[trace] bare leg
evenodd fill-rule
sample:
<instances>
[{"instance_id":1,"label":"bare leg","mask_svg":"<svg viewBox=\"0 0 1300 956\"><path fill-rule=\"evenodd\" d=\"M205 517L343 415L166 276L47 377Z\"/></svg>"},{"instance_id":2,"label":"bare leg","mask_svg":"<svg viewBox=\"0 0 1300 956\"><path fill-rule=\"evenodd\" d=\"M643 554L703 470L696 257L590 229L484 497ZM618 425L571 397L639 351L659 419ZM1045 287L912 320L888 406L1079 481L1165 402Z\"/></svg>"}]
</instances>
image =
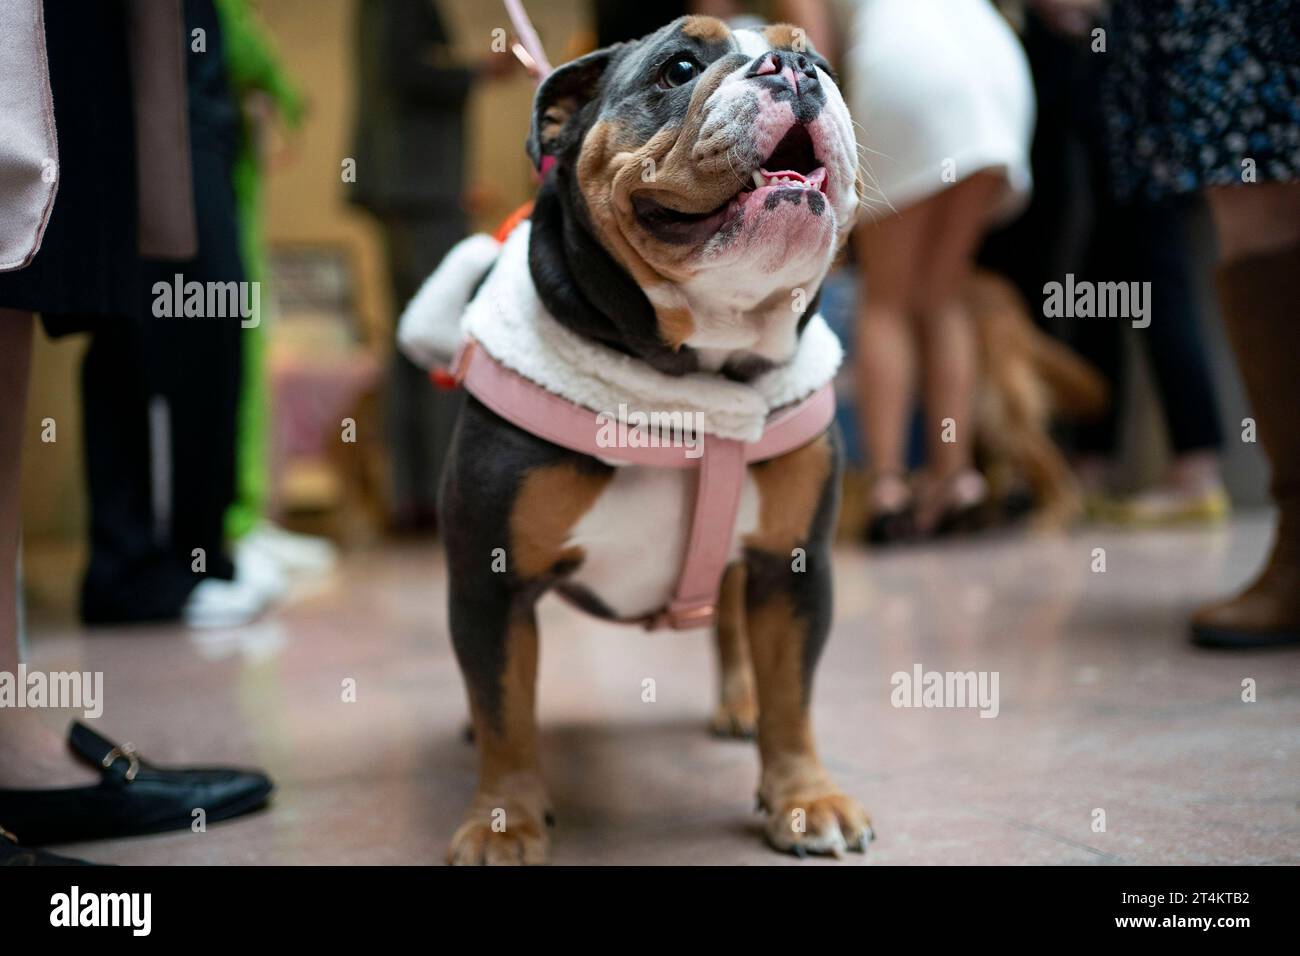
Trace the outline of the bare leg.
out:
<instances>
[{"instance_id":1,"label":"bare leg","mask_svg":"<svg viewBox=\"0 0 1300 956\"><path fill-rule=\"evenodd\" d=\"M0 671L15 673L19 662L17 615L18 603L18 564L21 510L20 492L21 452L30 369L33 320L29 313L0 309ZM71 759L61 738L29 709L0 708L0 787L49 787L93 782L97 776Z\"/></svg>"},{"instance_id":2,"label":"bare leg","mask_svg":"<svg viewBox=\"0 0 1300 956\"><path fill-rule=\"evenodd\" d=\"M908 308L926 234L927 201L905 209L899 217L861 226L857 236L860 281L857 356L858 401L864 447L876 479L872 491L872 512L900 510L911 498L902 476L906 467L906 442L913 403L917 362L915 328Z\"/></svg>"},{"instance_id":3,"label":"bare leg","mask_svg":"<svg viewBox=\"0 0 1300 956\"><path fill-rule=\"evenodd\" d=\"M0 309L0 671L15 672L19 660L17 622L18 590L17 582L20 529L20 459L30 367L33 322L30 314Z\"/></svg>"},{"instance_id":4,"label":"bare leg","mask_svg":"<svg viewBox=\"0 0 1300 956\"><path fill-rule=\"evenodd\" d=\"M972 318L962 296L962 287L971 270L976 247L985 230L992 205L1004 181L994 173L977 173L936 197L928 222L921 276L914 303L921 330L928 461L936 489L935 499L923 505L920 523L923 529L933 525L945 507L959 506L982 497L982 486L972 471L975 430L974 406L979 373L976 337Z\"/></svg>"},{"instance_id":5,"label":"bare leg","mask_svg":"<svg viewBox=\"0 0 1300 956\"><path fill-rule=\"evenodd\" d=\"M1219 261L1225 264L1251 255L1271 252L1300 242L1300 184L1259 183L1248 185L1210 188L1207 193L1218 241Z\"/></svg>"}]
</instances>

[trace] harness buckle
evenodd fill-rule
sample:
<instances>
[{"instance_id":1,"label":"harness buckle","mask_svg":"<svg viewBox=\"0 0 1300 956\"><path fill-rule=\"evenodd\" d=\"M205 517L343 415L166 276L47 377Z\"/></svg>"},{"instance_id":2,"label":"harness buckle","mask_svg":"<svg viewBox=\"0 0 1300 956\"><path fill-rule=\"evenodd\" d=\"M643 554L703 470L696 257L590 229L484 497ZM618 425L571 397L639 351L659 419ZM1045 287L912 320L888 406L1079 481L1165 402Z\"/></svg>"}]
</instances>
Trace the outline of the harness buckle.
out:
<instances>
[{"instance_id":1,"label":"harness buckle","mask_svg":"<svg viewBox=\"0 0 1300 956\"><path fill-rule=\"evenodd\" d=\"M643 621L644 628L649 632L665 628L676 630L682 630L706 626L712 621L716 613L716 604L711 603L695 604L685 607L675 607L671 605L649 615Z\"/></svg>"},{"instance_id":2,"label":"harness buckle","mask_svg":"<svg viewBox=\"0 0 1300 956\"><path fill-rule=\"evenodd\" d=\"M668 610L672 626L676 629L683 629L704 626L711 622L715 615L716 608L713 602L679 610Z\"/></svg>"},{"instance_id":3,"label":"harness buckle","mask_svg":"<svg viewBox=\"0 0 1300 956\"><path fill-rule=\"evenodd\" d=\"M461 386L468 369L471 351L476 343L471 339L466 339L464 343L459 347L449 366L445 368L439 367L430 371L430 379L437 388L444 391L454 391Z\"/></svg>"}]
</instances>

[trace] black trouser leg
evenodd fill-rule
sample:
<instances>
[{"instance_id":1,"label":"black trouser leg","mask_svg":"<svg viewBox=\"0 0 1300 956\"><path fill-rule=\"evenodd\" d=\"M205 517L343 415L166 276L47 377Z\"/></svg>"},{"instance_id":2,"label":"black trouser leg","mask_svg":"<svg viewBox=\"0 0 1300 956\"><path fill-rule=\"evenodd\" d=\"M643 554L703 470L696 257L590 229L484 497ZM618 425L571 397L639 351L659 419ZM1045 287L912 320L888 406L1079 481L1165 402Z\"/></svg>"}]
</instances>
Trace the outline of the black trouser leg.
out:
<instances>
[{"instance_id":1,"label":"black trouser leg","mask_svg":"<svg viewBox=\"0 0 1300 956\"><path fill-rule=\"evenodd\" d=\"M160 534L152 503L149 397L138 326L126 320L105 320L101 329L94 333L82 367L82 401L85 457L90 508L90 557L82 588L81 613L87 623L163 620L177 617L188 595L199 579L173 558Z\"/></svg>"},{"instance_id":2,"label":"black trouser leg","mask_svg":"<svg viewBox=\"0 0 1300 956\"><path fill-rule=\"evenodd\" d=\"M1140 276L1151 281L1151 326L1137 331L1151 365L1173 452L1177 454L1200 449L1217 449L1223 444L1216 395L1201 329L1190 247L1191 205L1185 202L1135 207L1130 214L1135 233L1144 239L1136 251Z\"/></svg>"},{"instance_id":3,"label":"black trouser leg","mask_svg":"<svg viewBox=\"0 0 1300 956\"><path fill-rule=\"evenodd\" d=\"M242 326L239 314L215 314L199 317L154 317L150 309L144 322L150 381L154 393L166 402L170 424L172 504L171 513L171 547L178 560L191 567L196 549L202 549L208 574L225 579L233 577L233 565L225 552L224 517L235 496L236 434L242 366ZM220 149L197 146L193 148L199 257L164 272L182 274L186 282L217 283L242 282L245 277L239 254L236 211L229 157Z\"/></svg>"}]
</instances>

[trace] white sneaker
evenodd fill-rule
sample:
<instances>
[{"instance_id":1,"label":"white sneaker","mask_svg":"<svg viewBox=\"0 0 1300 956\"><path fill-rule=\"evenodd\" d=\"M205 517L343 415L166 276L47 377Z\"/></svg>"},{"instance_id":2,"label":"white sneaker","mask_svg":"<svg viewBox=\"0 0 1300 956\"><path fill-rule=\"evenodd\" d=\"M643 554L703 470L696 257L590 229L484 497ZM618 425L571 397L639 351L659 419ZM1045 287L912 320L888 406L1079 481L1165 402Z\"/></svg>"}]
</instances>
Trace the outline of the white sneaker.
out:
<instances>
[{"instance_id":1,"label":"white sneaker","mask_svg":"<svg viewBox=\"0 0 1300 956\"><path fill-rule=\"evenodd\" d=\"M290 532L268 521L262 521L239 542L239 551L256 551L275 562L288 574L324 573L332 569L337 562L337 551L332 542L325 538Z\"/></svg>"},{"instance_id":2,"label":"white sneaker","mask_svg":"<svg viewBox=\"0 0 1300 956\"><path fill-rule=\"evenodd\" d=\"M288 577L284 568L279 562L258 548L251 546L245 541L241 541L234 549L235 580L254 588L264 594L269 601L276 601L285 596L289 587Z\"/></svg>"},{"instance_id":3,"label":"white sneaker","mask_svg":"<svg viewBox=\"0 0 1300 956\"><path fill-rule=\"evenodd\" d=\"M252 622L266 610L272 600L261 588L240 580L227 581L216 578L207 578L198 584L191 593L182 610L182 619L188 626L196 628L235 628Z\"/></svg>"}]
</instances>

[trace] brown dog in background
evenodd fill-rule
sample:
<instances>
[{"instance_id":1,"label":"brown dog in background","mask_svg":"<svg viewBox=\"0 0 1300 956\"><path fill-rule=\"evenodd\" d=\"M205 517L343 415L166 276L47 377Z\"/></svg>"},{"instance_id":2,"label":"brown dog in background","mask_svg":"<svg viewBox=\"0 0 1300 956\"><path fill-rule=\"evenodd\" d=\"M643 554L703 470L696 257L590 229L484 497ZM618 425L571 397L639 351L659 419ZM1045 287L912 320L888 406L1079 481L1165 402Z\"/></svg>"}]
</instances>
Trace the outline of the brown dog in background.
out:
<instances>
[{"instance_id":1,"label":"brown dog in background","mask_svg":"<svg viewBox=\"0 0 1300 956\"><path fill-rule=\"evenodd\" d=\"M991 488L991 502L1004 502L1023 486L1032 500L1031 524L1045 530L1065 527L1082 515L1082 498L1070 466L1049 432L1054 420L1085 421L1101 414L1109 403L1109 386L1100 372L1058 340L1039 329L1030 318L1024 299L1009 281L993 273L977 270L967 282L963 295L976 327L980 362L980 381L976 402L976 458Z\"/></svg>"},{"instance_id":2,"label":"brown dog in background","mask_svg":"<svg viewBox=\"0 0 1300 956\"><path fill-rule=\"evenodd\" d=\"M975 325L981 374L976 399L976 459L991 488L988 523L998 523L1012 509L1007 503L1028 496L1030 525L1039 530L1061 529L1078 519L1083 511L1080 492L1068 463L1049 432L1055 421L1081 422L1097 417L1109 406L1109 387L1102 374L1063 343L1037 328L1019 291L1004 277L978 269L966 282L963 295ZM848 471L838 537L857 542L868 519L866 481L861 472Z\"/></svg>"}]
</instances>

